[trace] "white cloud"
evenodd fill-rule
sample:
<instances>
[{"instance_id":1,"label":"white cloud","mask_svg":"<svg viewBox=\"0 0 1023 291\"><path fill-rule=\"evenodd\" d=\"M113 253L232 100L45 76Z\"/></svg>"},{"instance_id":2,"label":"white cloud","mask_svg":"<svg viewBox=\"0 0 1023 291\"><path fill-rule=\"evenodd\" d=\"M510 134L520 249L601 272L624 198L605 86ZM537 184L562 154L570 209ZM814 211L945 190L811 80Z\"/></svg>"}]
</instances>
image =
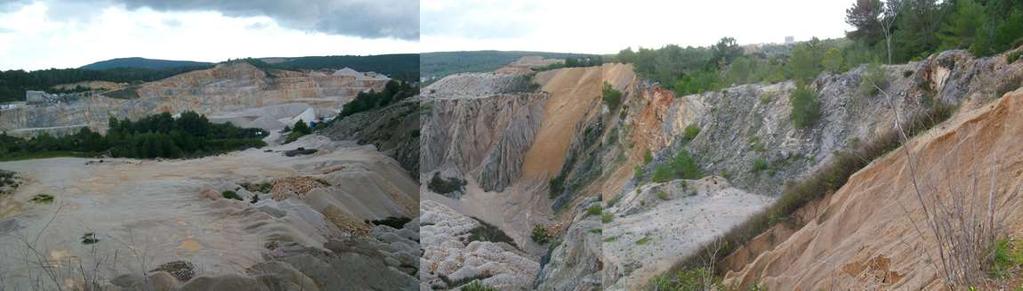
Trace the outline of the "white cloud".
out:
<instances>
[{"instance_id":1,"label":"white cloud","mask_svg":"<svg viewBox=\"0 0 1023 291\"><path fill-rule=\"evenodd\" d=\"M676 0L672 1L650 0L603 1L569 0L552 1L536 0L502 1L485 0L423 0L421 47L423 52L485 49L550 51L592 53L614 53L626 47L660 47L667 44L706 46L725 36L735 37L741 44L773 42L782 42L786 36L793 36L799 41L813 37L828 38L841 37L850 27L844 23L844 10L852 4L852 0L778 0L774 1L752 0ZM504 26L515 26L518 33L501 33ZM479 37L490 34L501 37Z\"/></svg>"},{"instance_id":2,"label":"white cloud","mask_svg":"<svg viewBox=\"0 0 1023 291\"><path fill-rule=\"evenodd\" d=\"M279 57L321 55L405 53L418 52L417 42L390 38L370 39L297 30L283 27L270 17L228 17L218 12L162 12L144 8L129 10L119 5L113 5L98 9L95 17L68 19L56 19L47 3L37 2L0 13L0 26L7 32L0 32L0 70L78 67L92 62L114 58L130 57L217 62L232 58L255 57Z\"/></svg>"}]
</instances>

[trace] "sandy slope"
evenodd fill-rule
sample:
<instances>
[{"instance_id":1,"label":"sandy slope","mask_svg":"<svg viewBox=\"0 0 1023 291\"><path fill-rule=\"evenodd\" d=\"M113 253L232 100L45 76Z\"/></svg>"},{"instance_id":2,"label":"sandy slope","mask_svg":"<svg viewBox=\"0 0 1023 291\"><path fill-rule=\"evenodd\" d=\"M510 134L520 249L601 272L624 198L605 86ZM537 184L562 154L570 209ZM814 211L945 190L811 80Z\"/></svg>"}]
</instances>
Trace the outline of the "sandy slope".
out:
<instances>
[{"instance_id":1,"label":"sandy slope","mask_svg":"<svg viewBox=\"0 0 1023 291\"><path fill-rule=\"evenodd\" d=\"M928 231L921 234L915 231L909 217L922 222L923 213L913 191L906 155L900 150L874 162L850 178L847 184L831 196L815 219L767 252L759 255L742 270L728 274L727 282L749 284L758 281L770 290L856 289L871 286L905 290L938 289L941 285L935 266L927 261L929 256L937 256L935 245ZM921 172L918 176L925 189L934 189L942 197L949 196L946 186L965 187L976 177L979 191L985 200L993 178L998 221L1003 224L1007 235L1018 238L1023 234L1023 212L1017 211L1023 204L1019 191L1023 177L1023 145L1018 140L1023 133L1023 90L1017 90L996 102L972 111L960 113L954 119L915 139L908 145Z\"/></svg>"},{"instance_id":2,"label":"sandy slope","mask_svg":"<svg viewBox=\"0 0 1023 291\"><path fill-rule=\"evenodd\" d=\"M578 132L581 120L600 103L602 71L599 67L588 67L586 68L571 68L541 72L535 79L542 85L542 90L550 93L550 97L545 106L544 116L540 129L536 132L535 142L526 153L522 167L523 178L547 178L556 176L564 162L564 158L572 139Z\"/></svg>"}]
</instances>

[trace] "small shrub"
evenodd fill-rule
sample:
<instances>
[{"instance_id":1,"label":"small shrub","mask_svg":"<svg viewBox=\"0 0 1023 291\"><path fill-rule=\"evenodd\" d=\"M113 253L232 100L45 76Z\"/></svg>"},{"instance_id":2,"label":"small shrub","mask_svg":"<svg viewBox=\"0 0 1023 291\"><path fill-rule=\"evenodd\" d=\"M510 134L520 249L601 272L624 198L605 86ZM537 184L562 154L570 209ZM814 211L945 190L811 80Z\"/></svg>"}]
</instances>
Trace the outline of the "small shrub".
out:
<instances>
[{"instance_id":1,"label":"small shrub","mask_svg":"<svg viewBox=\"0 0 1023 291\"><path fill-rule=\"evenodd\" d=\"M98 237L97 239L94 233L85 233L81 238L83 244L87 245L94 244L99 242L99 241Z\"/></svg>"},{"instance_id":2,"label":"small shrub","mask_svg":"<svg viewBox=\"0 0 1023 291\"><path fill-rule=\"evenodd\" d=\"M766 149L764 145L761 141L758 136L754 136L749 139L749 143L751 150L760 153L766 152Z\"/></svg>"},{"instance_id":3,"label":"small shrub","mask_svg":"<svg viewBox=\"0 0 1023 291\"><path fill-rule=\"evenodd\" d=\"M602 99L605 104L613 111L619 107L621 103L622 92L615 89L610 84L605 81L602 88Z\"/></svg>"},{"instance_id":4,"label":"small shrub","mask_svg":"<svg viewBox=\"0 0 1023 291\"><path fill-rule=\"evenodd\" d=\"M1000 239L995 241L993 247L992 245L990 267L988 273L994 279L1006 279L1019 272L1023 264L1023 247L1018 240Z\"/></svg>"},{"instance_id":5,"label":"small shrub","mask_svg":"<svg viewBox=\"0 0 1023 291\"><path fill-rule=\"evenodd\" d=\"M557 197L563 193L565 189L564 184L565 177L564 174L559 174L558 176L552 179L549 183L549 197L553 199Z\"/></svg>"},{"instance_id":6,"label":"small shrub","mask_svg":"<svg viewBox=\"0 0 1023 291\"><path fill-rule=\"evenodd\" d=\"M691 141L695 139L696 137L700 132L700 128L696 126L691 124L686 127L684 133L684 137L687 141Z\"/></svg>"},{"instance_id":7,"label":"small shrub","mask_svg":"<svg viewBox=\"0 0 1023 291\"><path fill-rule=\"evenodd\" d=\"M592 233L596 234L600 234L602 233L602 229L600 228L593 228L595 229L590 229L589 232Z\"/></svg>"},{"instance_id":8,"label":"small shrub","mask_svg":"<svg viewBox=\"0 0 1023 291\"><path fill-rule=\"evenodd\" d=\"M644 170L642 166L636 166L634 169L634 178L637 179L641 178L644 173Z\"/></svg>"},{"instance_id":9,"label":"small shrub","mask_svg":"<svg viewBox=\"0 0 1023 291\"><path fill-rule=\"evenodd\" d=\"M254 194L250 200L250 203L253 204L257 203L261 200L260 199L258 194Z\"/></svg>"},{"instance_id":10,"label":"small shrub","mask_svg":"<svg viewBox=\"0 0 1023 291\"><path fill-rule=\"evenodd\" d=\"M499 291L498 289L487 285L483 283L479 280L477 279L467 284L462 286L461 289L463 291Z\"/></svg>"},{"instance_id":11,"label":"small shrub","mask_svg":"<svg viewBox=\"0 0 1023 291\"><path fill-rule=\"evenodd\" d=\"M657 197L662 200L669 200L670 198L667 192L663 191L658 191L656 194Z\"/></svg>"},{"instance_id":12,"label":"small shrub","mask_svg":"<svg viewBox=\"0 0 1023 291\"><path fill-rule=\"evenodd\" d=\"M538 224L533 226L534 227L531 233L531 239L535 242L542 245L548 243L552 237L545 226Z\"/></svg>"},{"instance_id":13,"label":"small shrub","mask_svg":"<svg viewBox=\"0 0 1023 291\"><path fill-rule=\"evenodd\" d=\"M613 221L613 214L612 214L608 212L604 212L601 216L601 222L605 224L609 223Z\"/></svg>"},{"instance_id":14,"label":"small shrub","mask_svg":"<svg viewBox=\"0 0 1023 291\"><path fill-rule=\"evenodd\" d=\"M653 239L649 238L651 237L645 236L644 237L640 239L635 242L636 245L645 245L648 243Z\"/></svg>"},{"instance_id":15,"label":"small shrub","mask_svg":"<svg viewBox=\"0 0 1023 291\"><path fill-rule=\"evenodd\" d=\"M1021 55L1023 55L1023 50L1015 50L1017 51L1013 51L1006 54L1006 60L1008 64L1011 64L1016 62L1016 61L1020 59Z\"/></svg>"},{"instance_id":16,"label":"small shrub","mask_svg":"<svg viewBox=\"0 0 1023 291\"><path fill-rule=\"evenodd\" d=\"M807 128L813 126L814 124L820 116L820 112L818 97L815 91L800 85L792 94L791 99L792 106L791 113L791 118L795 127L800 128Z\"/></svg>"},{"instance_id":17,"label":"small shrub","mask_svg":"<svg viewBox=\"0 0 1023 291\"><path fill-rule=\"evenodd\" d=\"M858 88L858 92L861 96L866 97L873 96L879 92L878 87L885 89L888 85L887 75L884 69L877 63L869 63L864 73Z\"/></svg>"},{"instance_id":18,"label":"small shrub","mask_svg":"<svg viewBox=\"0 0 1023 291\"><path fill-rule=\"evenodd\" d=\"M654 172L652 180L655 182L664 182L676 179L698 179L702 177L702 173L692 156L687 151L683 150L676 154L674 158L666 164L659 165Z\"/></svg>"},{"instance_id":19,"label":"small shrub","mask_svg":"<svg viewBox=\"0 0 1023 291\"><path fill-rule=\"evenodd\" d=\"M671 180L675 177L674 173L669 165L660 165L656 167L652 176L652 181L657 183L666 182Z\"/></svg>"},{"instance_id":20,"label":"small shrub","mask_svg":"<svg viewBox=\"0 0 1023 291\"><path fill-rule=\"evenodd\" d=\"M648 163L652 162L653 158L651 151L649 149L645 151L644 156L644 163L646 164L650 164Z\"/></svg>"},{"instance_id":21,"label":"small shrub","mask_svg":"<svg viewBox=\"0 0 1023 291\"><path fill-rule=\"evenodd\" d=\"M222 197L228 199L233 199L241 201L243 200L235 191L229 190L227 190L222 192Z\"/></svg>"},{"instance_id":22,"label":"small shrub","mask_svg":"<svg viewBox=\"0 0 1023 291\"><path fill-rule=\"evenodd\" d=\"M497 227L491 224L478 220L477 221L480 225L470 231L469 241L479 241L500 242L504 242L517 247L513 239ZM534 227L534 236L536 231Z\"/></svg>"},{"instance_id":23,"label":"small shrub","mask_svg":"<svg viewBox=\"0 0 1023 291\"><path fill-rule=\"evenodd\" d=\"M688 268L677 271L656 276L650 282L654 290L678 290L691 291L714 290L723 290L721 283L719 278L715 278L713 271L708 268L701 267L699 268Z\"/></svg>"},{"instance_id":24,"label":"small shrub","mask_svg":"<svg viewBox=\"0 0 1023 291\"><path fill-rule=\"evenodd\" d=\"M588 208L587 209L587 215L595 215L593 216L600 215L602 212L602 207L599 205L593 205Z\"/></svg>"},{"instance_id":25,"label":"small shrub","mask_svg":"<svg viewBox=\"0 0 1023 291\"><path fill-rule=\"evenodd\" d=\"M390 216L383 219L368 221L373 225L385 225L396 229L400 229L404 228L405 224L406 224L412 220L406 217L398 217Z\"/></svg>"},{"instance_id":26,"label":"small shrub","mask_svg":"<svg viewBox=\"0 0 1023 291\"><path fill-rule=\"evenodd\" d=\"M454 177L450 178L445 178L441 177L439 173L436 171L430 180L427 185L428 189L436 193L441 194L449 194L455 192L464 192L464 186L468 183L465 181Z\"/></svg>"},{"instance_id":27,"label":"small shrub","mask_svg":"<svg viewBox=\"0 0 1023 291\"><path fill-rule=\"evenodd\" d=\"M754 172L759 172L765 170L769 168L767 160L766 160L762 158L758 158L753 161L752 170Z\"/></svg>"},{"instance_id":28,"label":"small shrub","mask_svg":"<svg viewBox=\"0 0 1023 291\"><path fill-rule=\"evenodd\" d=\"M30 201L34 203L45 204L52 203L54 199L53 195L47 194L37 194L30 199Z\"/></svg>"},{"instance_id":29,"label":"small shrub","mask_svg":"<svg viewBox=\"0 0 1023 291\"><path fill-rule=\"evenodd\" d=\"M244 182L239 185L251 192L271 193L270 192L272 189L272 185L270 182L252 183Z\"/></svg>"},{"instance_id":30,"label":"small shrub","mask_svg":"<svg viewBox=\"0 0 1023 291\"><path fill-rule=\"evenodd\" d=\"M289 143L294 141L301 137L312 133L312 129L308 127L305 121L299 119L294 125L291 131L286 138L285 143Z\"/></svg>"}]
</instances>

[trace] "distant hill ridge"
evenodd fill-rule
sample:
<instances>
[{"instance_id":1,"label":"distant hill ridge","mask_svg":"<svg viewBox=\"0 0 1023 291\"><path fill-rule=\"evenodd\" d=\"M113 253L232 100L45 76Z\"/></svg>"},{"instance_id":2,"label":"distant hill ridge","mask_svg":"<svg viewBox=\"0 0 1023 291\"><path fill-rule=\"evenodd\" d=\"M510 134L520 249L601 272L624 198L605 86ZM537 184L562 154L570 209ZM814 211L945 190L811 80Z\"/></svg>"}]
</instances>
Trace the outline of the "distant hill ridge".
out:
<instances>
[{"instance_id":1,"label":"distant hill ridge","mask_svg":"<svg viewBox=\"0 0 1023 291\"><path fill-rule=\"evenodd\" d=\"M132 57L128 58L118 58L97 62L80 67L81 69L100 70L104 70L118 68L133 68L152 69L157 70L162 69L188 67L200 67L213 65L212 63L206 62L172 60L150 59L138 57Z\"/></svg>"}]
</instances>

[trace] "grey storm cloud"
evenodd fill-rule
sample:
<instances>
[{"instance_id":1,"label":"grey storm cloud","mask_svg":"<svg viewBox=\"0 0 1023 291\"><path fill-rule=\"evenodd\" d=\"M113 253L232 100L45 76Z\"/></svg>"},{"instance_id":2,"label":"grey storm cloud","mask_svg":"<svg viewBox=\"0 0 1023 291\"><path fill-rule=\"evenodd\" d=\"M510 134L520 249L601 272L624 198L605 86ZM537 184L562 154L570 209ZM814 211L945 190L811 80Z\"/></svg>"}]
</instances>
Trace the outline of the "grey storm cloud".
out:
<instances>
[{"instance_id":1,"label":"grey storm cloud","mask_svg":"<svg viewBox=\"0 0 1023 291\"><path fill-rule=\"evenodd\" d=\"M222 0L218 1L196 0L111 0L116 3L122 3L130 9L146 7L160 11L217 11L231 17L269 16L285 27L309 31L315 31L332 34L356 36L366 38L395 38L416 41L419 37L419 0Z\"/></svg>"}]
</instances>

